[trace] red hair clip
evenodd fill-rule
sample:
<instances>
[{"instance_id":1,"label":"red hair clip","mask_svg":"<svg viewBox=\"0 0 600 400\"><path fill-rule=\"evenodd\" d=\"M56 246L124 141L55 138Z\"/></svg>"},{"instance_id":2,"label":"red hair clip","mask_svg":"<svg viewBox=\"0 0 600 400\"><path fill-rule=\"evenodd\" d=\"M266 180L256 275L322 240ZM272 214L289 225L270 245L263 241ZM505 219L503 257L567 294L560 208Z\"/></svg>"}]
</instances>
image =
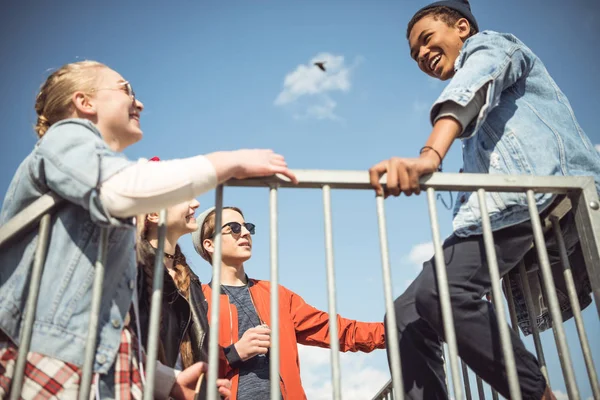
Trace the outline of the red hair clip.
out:
<instances>
[{"instance_id":1,"label":"red hair clip","mask_svg":"<svg viewBox=\"0 0 600 400\"><path fill-rule=\"evenodd\" d=\"M148 160L151 161L160 161L160 158L156 156L155 156L150 159Z\"/></svg>"}]
</instances>

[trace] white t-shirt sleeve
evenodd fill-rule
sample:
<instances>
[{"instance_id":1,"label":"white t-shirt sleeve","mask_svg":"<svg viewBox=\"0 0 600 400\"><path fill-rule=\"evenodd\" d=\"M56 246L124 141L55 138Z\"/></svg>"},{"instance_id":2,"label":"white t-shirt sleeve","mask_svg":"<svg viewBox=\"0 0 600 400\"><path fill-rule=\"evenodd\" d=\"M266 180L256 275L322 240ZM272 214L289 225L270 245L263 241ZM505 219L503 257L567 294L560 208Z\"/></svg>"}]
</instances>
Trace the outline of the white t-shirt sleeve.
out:
<instances>
[{"instance_id":1,"label":"white t-shirt sleeve","mask_svg":"<svg viewBox=\"0 0 600 400\"><path fill-rule=\"evenodd\" d=\"M136 164L124 169L102 183L100 198L105 208L115 217L125 218L134 216L138 214L154 212L162 209L196 197L216 187L218 183L216 171L211 162L205 156L197 156L188 158L156 162L150 162L142 160Z\"/></svg>"}]
</instances>

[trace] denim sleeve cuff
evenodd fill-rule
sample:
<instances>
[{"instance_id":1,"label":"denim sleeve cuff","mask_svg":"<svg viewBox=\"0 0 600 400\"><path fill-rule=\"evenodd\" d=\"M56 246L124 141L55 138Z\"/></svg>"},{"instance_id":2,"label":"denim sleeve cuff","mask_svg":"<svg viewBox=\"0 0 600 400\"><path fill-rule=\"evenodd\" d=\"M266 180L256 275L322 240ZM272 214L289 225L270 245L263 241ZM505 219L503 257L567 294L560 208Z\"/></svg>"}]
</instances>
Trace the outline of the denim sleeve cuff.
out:
<instances>
[{"instance_id":1,"label":"denim sleeve cuff","mask_svg":"<svg viewBox=\"0 0 600 400\"><path fill-rule=\"evenodd\" d=\"M240 357L235 347L235 345L231 345L229 346L224 348L224 353L231 368L232 368L236 369L240 367L243 362Z\"/></svg>"}]
</instances>

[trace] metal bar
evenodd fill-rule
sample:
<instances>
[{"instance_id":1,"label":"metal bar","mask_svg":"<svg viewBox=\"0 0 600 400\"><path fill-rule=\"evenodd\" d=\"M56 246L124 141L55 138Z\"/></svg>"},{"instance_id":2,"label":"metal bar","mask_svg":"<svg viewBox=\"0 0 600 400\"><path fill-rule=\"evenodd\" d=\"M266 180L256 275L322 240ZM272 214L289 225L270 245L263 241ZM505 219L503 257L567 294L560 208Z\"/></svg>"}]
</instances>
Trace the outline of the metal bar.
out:
<instances>
[{"instance_id":1,"label":"metal bar","mask_svg":"<svg viewBox=\"0 0 600 400\"><path fill-rule=\"evenodd\" d=\"M485 394L484 390L483 383L482 379L477 375L476 378L479 400L485 400Z\"/></svg>"},{"instance_id":2,"label":"metal bar","mask_svg":"<svg viewBox=\"0 0 600 400\"><path fill-rule=\"evenodd\" d=\"M467 366L463 360L461 358L461 363L463 379L464 383L466 396L467 400L472 400L472 398L469 379Z\"/></svg>"},{"instance_id":3,"label":"metal bar","mask_svg":"<svg viewBox=\"0 0 600 400\"><path fill-rule=\"evenodd\" d=\"M541 341L540 334L534 310L534 305L525 264L522 259L518 266L518 270L524 294L527 312L529 319L536 353L542 374L544 375L548 386L551 388L547 366Z\"/></svg>"},{"instance_id":4,"label":"metal bar","mask_svg":"<svg viewBox=\"0 0 600 400\"><path fill-rule=\"evenodd\" d=\"M146 374L146 383L143 396L144 400L154 400L154 386L156 371L156 365L158 357L159 337L161 316L164 272L164 245L167 226L166 228L167 209L162 209L159 214L158 231L158 239L157 248L155 254L155 261L153 275L153 289L151 299L151 304L149 324L149 329L147 345Z\"/></svg>"},{"instance_id":5,"label":"metal bar","mask_svg":"<svg viewBox=\"0 0 600 400\"><path fill-rule=\"evenodd\" d=\"M89 395L91 387L94 362L96 351L96 346L98 331L98 322L100 311L102 292L105 270L105 265L107 253L108 235L108 228L101 228L97 259L95 265L95 273L93 286L89 325L88 328L88 335L85 352L84 362L82 370L82 377L80 385L79 396L79 400L89 400Z\"/></svg>"},{"instance_id":6,"label":"metal bar","mask_svg":"<svg viewBox=\"0 0 600 400\"><path fill-rule=\"evenodd\" d=\"M494 400L498 400L498 394L496 390L492 388L491 387L492 399Z\"/></svg>"},{"instance_id":7,"label":"metal bar","mask_svg":"<svg viewBox=\"0 0 600 400\"><path fill-rule=\"evenodd\" d=\"M208 384L207 393L207 400L218 400L218 390L216 384L218 377L219 351L219 345L218 341L219 335L220 304L221 280L221 249L222 233L221 229L215 229L214 242L214 252L212 256L212 266L213 270L212 279L211 307L209 336L209 360L207 380ZM216 189L215 208L215 227L222 227L223 198L223 186L219 185Z\"/></svg>"},{"instance_id":8,"label":"metal bar","mask_svg":"<svg viewBox=\"0 0 600 400\"><path fill-rule=\"evenodd\" d=\"M270 299L271 317L270 315L271 333L270 364L270 396L271 400L281 400L281 393L279 374L280 368L280 332L279 313L278 252L278 219L277 186L270 187L270 254L271 260Z\"/></svg>"},{"instance_id":9,"label":"metal bar","mask_svg":"<svg viewBox=\"0 0 600 400\"><path fill-rule=\"evenodd\" d=\"M322 190L323 192L323 199L326 259L327 283L329 318L329 327L331 363L333 398L335 400L341 399L341 379L340 372L339 339L337 318L336 303L335 273L334 266L331 206L331 190L329 185L324 185Z\"/></svg>"},{"instance_id":10,"label":"metal bar","mask_svg":"<svg viewBox=\"0 0 600 400\"><path fill-rule=\"evenodd\" d=\"M600 400L600 387L590 348L581 313L581 309L574 282L571 268L564 239L558 218L552 218L551 220L556 240L559 247L559 252L564 271L564 276L568 294L570 301L577 330L579 337L591 387L595 398Z\"/></svg>"},{"instance_id":11,"label":"metal bar","mask_svg":"<svg viewBox=\"0 0 600 400\"><path fill-rule=\"evenodd\" d=\"M24 380L25 368L31 341L33 326L38 299L40 285L50 237L51 215L45 214L40 221L37 243L31 276L29 278L30 282L22 331L19 343L19 350L12 381L10 399L17 400L20 398L22 385Z\"/></svg>"},{"instance_id":12,"label":"metal bar","mask_svg":"<svg viewBox=\"0 0 600 400\"><path fill-rule=\"evenodd\" d=\"M572 205L575 213L577 230L579 235L580 241L586 264L586 266L598 315L600 318L600 202L593 177L588 177L586 184L582 186L583 190L579 193L571 198Z\"/></svg>"},{"instance_id":13,"label":"metal bar","mask_svg":"<svg viewBox=\"0 0 600 400\"><path fill-rule=\"evenodd\" d=\"M388 395L392 393L392 380L390 379L377 394L376 393L372 400L377 400L384 399L388 398Z\"/></svg>"},{"instance_id":14,"label":"metal bar","mask_svg":"<svg viewBox=\"0 0 600 400\"><path fill-rule=\"evenodd\" d=\"M391 269L390 265L386 222L384 200L383 196L376 196L376 207L378 224L380 248L382 267L382 274L385 306L386 310L386 329L387 327L386 339L388 350L394 396L401 400L405 399L403 386L399 344L397 326L392 287Z\"/></svg>"},{"instance_id":15,"label":"metal bar","mask_svg":"<svg viewBox=\"0 0 600 400\"><path fill-rule=\"evenodd\" d=\"M451 373L455 399L463 399L459 370L457 345L448 284L445 261L437 218L437 211L435 199L435 190L431 188L427 188L427 197L429 208L429 213L433 239L435 265L444 329L445 337L448 348Z\"/></svg>"},{"instance_id":16,"label":"metal bar","mask_svg":"<svg viewBox=\"0 0 600 400\"><path fill-rule=\"evenodd\" d=\"M508 274L506 274L502 280L505 290L507 299L509 314L511 321L511 326L514 332L520 337L520 333L518 325L518 320L517 318L512 289L510 283Z\"/></svg>"},{"instance_id":17,"label":"metal bar","mask_svg":"<svg viewBox=\"0 0 600 400\"><path fill-rule=\"evenodd\" d=\"M576 399L580 398L573 371L568 347L566 341L562 318L548 257L541 225L533 190L527 190L527 198L531 221L533 229L534 240L542 275L543 284L552 319L553 330L558 350L559 357L561 364L569 398Z\"/></svg>"},{"instance_id":18,"label":"metal bar","mask_svg":"<svg viewBox=\"0 0 600 400\"><path fill-rule=\"evenodd\" d=\"M492 299L494 303L500 337L501 344L504 357L507 377L509 386L510 398L514 400L520 400L521 396L514 355L509 329L502 300L502 293L500 283L500 278L495 248L493 235L486 202L484 189L479 189L477 192L482 222L484 244L492 288Z\"/></svg>"},{"instance_id":19,"label":"metal bar","mask_svg":"<svg viewBox=\"0 0 600 400\"><path fill-rule=\"evenodd\" d=\"M579 190L591 180L593 183L593 178L582 176L539 176L517 175L500 175L457 173L436 173L420 178L420 184L422 191L431 188L438 190L465 191L475 191L481 188L496 192L522 192L533 188L536 192L562 194L575 190ZM240 180L232 179L226 182L225 186L246 187L269 187L275 184L283 188L304 188L321 189L323 185L328 184L333 189L358 189L371 190L369 175L367 171L325 170L292 170L299 180L297 185L279 176L275 176ZM385 188L386 177L384 174L380 181Z\"/></svg>"},{"instance_id":20,"label":"metal bar","mask_svg":"<svg viewBox=\"0 0 600 400\"><path fill-rule=\"evenodd\" d=\"M13 217L0 228L0 248L7 242L16 237L36 224L45 214L49 214L66 201L53 192L48 192L36 200Z\"/></svg>"}]
</instances>

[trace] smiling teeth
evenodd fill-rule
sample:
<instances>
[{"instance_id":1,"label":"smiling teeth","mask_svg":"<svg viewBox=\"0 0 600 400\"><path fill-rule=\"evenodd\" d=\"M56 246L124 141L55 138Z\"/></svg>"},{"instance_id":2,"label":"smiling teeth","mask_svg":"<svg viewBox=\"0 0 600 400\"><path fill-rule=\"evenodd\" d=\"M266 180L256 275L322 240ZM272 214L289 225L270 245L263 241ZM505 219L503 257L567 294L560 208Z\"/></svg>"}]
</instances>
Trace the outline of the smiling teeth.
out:
<instances>
[{"instance_id":1,"label":"smiling teeth","mask_svg":"<svg viewBox=\"0 0 600 400\"><path fill-rule=\"evenodd\" d=\"M440 60L441 59L441 55L439 55L432 59L432 61L430 63L430 69L433 71L437 65L437 64Z\"/></svg>"}]
</instances>

